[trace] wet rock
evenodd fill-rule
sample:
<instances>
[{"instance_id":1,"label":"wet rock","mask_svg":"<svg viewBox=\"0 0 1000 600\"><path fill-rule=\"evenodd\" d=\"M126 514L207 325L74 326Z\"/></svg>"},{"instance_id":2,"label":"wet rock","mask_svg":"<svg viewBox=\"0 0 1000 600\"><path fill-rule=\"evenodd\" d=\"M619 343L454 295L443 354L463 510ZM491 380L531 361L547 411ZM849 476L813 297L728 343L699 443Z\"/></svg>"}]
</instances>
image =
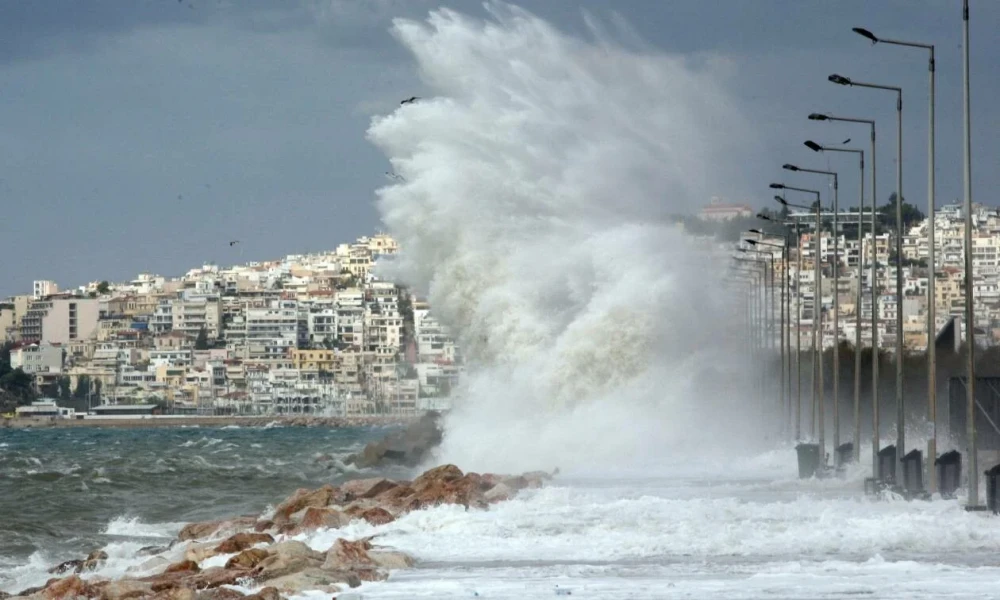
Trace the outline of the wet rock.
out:
<instances>
[{"instance_id":1,"label":"wet rock","mask_svg":"<svg viewBox=\"0 0 1000 600\"><path fill-rule=\"evenodd\" d=\"M169 546L146 546L141 548L137 551L137 555L142 556L151 556L162 553L169 549Z\"/></svg>"},{"instance_id":2,"label":"wet rock","mask_svg":"<svg viewBox=\"0 0 1000 600\"><path fill-rule=\"evenodd\" d=\"M484 493L483 497L487 503L491 504L508 500L512 498L515 494L515 491L503 483L498 483Z\"/></svg>"},{"instance_id":3,"label":"wet rock","mask_svg":"<svg viewBox=\"0 0 1000 600\"><path fill-rule=\"evenodd\" d=\"M48 600L67 600L80 597L87 598L95 598L100 594L99 590L90 584L82 580L79 576L74 574L66 578L48 581L41 593Z\"/></svg>"},{"instance_id":4,"label":"wet rock","mask_svg":"<svg viewBox=\"0 0 1000 600\"><path fill-rule=\"evenodd\" d=\"M197 593L194 589L185 587L177 587L161 591L151 596L151 600L196 600Z\"/></svg>"},{"instance_id":5,"label":"wet rock","mask_svg":"<svg viewBox=\"0 0 1000 600\"><path fill-rule=\"evenodd\" d=\"M178 572L196 573L201 570L197 562L190 560L186 560L170 565L165 569L164 573L180 573Z\"/></svg>"},{"instance_id":6,"label":"wet rock","mask_svg":"<svg viewBox=\"0 0 1000 600\"><path fill-rule=\"evenodd\" d=\"M338 488L328 484L316 490L300 489L276 508L273 521L280 524L288 521L293 514L310 507L323 508L329 505L334 501L340 501L342 494Z\"/></svg>"},{"instance_id":7,"label":"wet rock","mask_svg":"<svg viewBox=\"0 0 1000 600\"><path fill-rule=\"evenodd\" d=\"M256 518L250 517L241 517L234 519L210 521L206 522L192 523L184 527L178 535L178 540L183 541L201 539L205 539L217 535L222 535L236 532L242 530L252 528L256 522Z\"/></svg>"},{"instance_id":8,"label":"wet rock","mask_svg":"<svg viewBox=\"0 0 1000 600\"><path fill-rule=\"evenodd\" d=\"M260 548L251 548L241 552L227 561L225 568L230 569L246 569L250 570L255 568L266 558L271 554L267 550Z\"/></svg>"},{"instance_id":9,"label":"wet rock","mask_svg":"<svg viewBox=\"0 0 1000 600\"><path fill-rule=\"evenodd\" d=\"M325 557L323 553L314 551L302 542L293 540L279 543L274 545L269 548L270 555L259 563L256 568L256 576L258 580L263 582L288 575L310 568L320 567L323 563Z\"/></svg>"},{"instance_id":10,"label":"wet rock","mask_svg":"<svg viewBox=\"0 0 1000 600\"><path fill-rule=\"evenodd\" d=\"M325 554L325 559L322 565L322 569L333 571L355 571L377 567L369 552L372 548L370 541L364 539L355 541L350 541L343 539L338 539Z\"/></svg>"},{"instance_id":11,"label":"wet rock","mask_svg":"<svg viewBox=\"0 0 1000 600\"><path fill-rule=\"evenodd\" d=\"M339 510L331 508L319 508L311 507L306 509L300 521L296 531L310 531L323 528L332 529L340 528L348 524L351 520L350 516Z\"/></svg>"},{"instance_id":12,"label":"wet rock","mask_svg":"<svg viewBox=\"0 0 1000 600\"><path fill-rule=\"evenodd\" d=\"M314 567L310 567L305 569L279 577L264 581L268 587L274 587L280 594L294 595L303 591L312 590L335 594L341 591L341 584L345 584L350 587L357 587L362 582L356 574L345 571L332 571Z\"/></svg>"},{"instance_id":13,"label":"wet rock","mask_svg":"<svg viewBox=\"0 0 1000 600\"><path fill-rule=\"evenodd\" d=\"M427 413L419 420L410 424L401 431L395 432L378 441L370 443L359 453L351 456L345 462L363 468L367 468L385 464L396 464L413 467L422 461L441 443L442 433L439 423L439 413Z\"/></svg>"},{"instance_id":14,"label":"wet rock","mask_svg":"<svg viewBox=\"0 0 1000 600\"><path fill-rule=\"evenodd\" d=\"M198 563L217 554L216 550L217 544L213 542L208 542L200 543L196 542L189 545L185 550L184 555L184 559Z\"/></svg>"},{"instance_id":15,"label":"wet rock","mask_svg":"<svg viewBox=\"0 0 1000 600\"><path fill-rule=\"evenodd\" d=\"M426 471L414 480L410 486L418 493L429 486L445 482L455 481L463 478L464 474L457 466L450 464L446 464Z\"/></svg>"},{"instance_id":16,"label":"wet rock","mask_svg":"<svg viewBox=\"0 0 1000 600\"><path fill-rule=\"evenodd\" d=\"M273 528L275 524L272 520L268 520L260 520L256 522L253 528L254 532L265 532Z\"/></svg>"},{"instance_id":17,"label":"wet rock","mask_svg":"<svg viewBox=\"0 0 1000 600\"><path fill-rule=\"evenodd\" d=\"M394 570L412 567L415 563L414 559L407 554L399 551L389 550L372 550L367 553L374 563L379 567L386 570Z\"/></svg>"},{"instance_id":18,"label":"wet rock","mask_svg":"<svg viewBox=\"0 0 1000 600\"><path fill-rule=\"evenodd\" d=\"M84 559L75 559L66 561L48 570L48 573L53 574L59 574L59 575L71 573L77 573L81 572L84 563Z\"/></svg>"},{"instance_id":19,"label":"wet rock","mask_svg":"<svg viewBox=\"0 0 1000 600\"><path fill-rule=\"evenodd\" d=\"M261 543L274 543L274 538L266 533L238 533L223 541L214 549L217 554L229 554L236 553Z\"/></svg>"},{"instance_id":20,"label":"wet rock","mask_svg":"<svg viewBox=\"0 0 1000 600\"><path fill-rule=\"evenodd\" d=\"M244 597L250 600L283 600L277 588L272 586L262 588L257 593Z\"/></svg>"},{"instance_id":21,"label":"wet rock","mask_svg":"<svg viewBox=\"0 0 1000 600\"><path fill-rule=\"evenodd\" d=\"M108 583L104 588L101 595L101 600L126 600L145 597L152 594L152 587L150 583L132 580L120 580Z\"/></svg>"},{"instance_id":22,"label":"wet rock","mask_svg":"<svg viewBox=\"0 0 1000 600\"><path fill-rule=\"evenodd\" d=\"M342 485L341 488L348 501L359 499L369 499L374 498L380 494L399 486L399 484L390 480L382 478L370 478L350 481Z\"/></svg>"},{"instance_id":23,"label":"wet rock","mask_svg":"<svg viewBox=\"0 0 1000 600\"><path fill-rule=\"evenodd\" d=\"M217 588L208 589L197 592L194 600L236 600L247 597L239 591L228 588L216 587Z\"/></svg>"},{"instance_id":24,"label":"wet rock","mask_svg":"<svg viewBox=\"0 0 1000 600\"><path fill-rule=\"evenodd\" d=\"M108 559L108 554L102 550L96 550L89 555L84 561L81 570L83 572L96 570L102 566Z\"/></svg>"},{"instance_id":25,"label":"wet rock","mask_svg":"<svg viewBox=\"0 0 1000 600\"><path fill-rule=\"evenodd\" d=\"M196 589L216 588L223 585L231 585L236 584L239 580L244 579L250 576L250 572L243 569L228 569L224 567L213 567L200 572L190 579Z\"/></svg>"},{"instance_id":26,"label":"wet rock","mask_svg":"<svg viewBox=\"0 0 1000 600\"><path fill-rule=\"evenodd\" d=\"M378 526L387 524L395 520L395 518L390 512L383 508L379 507L373 507L361 513L360 517L372 525Z\"/></svg>"}]
</instances>

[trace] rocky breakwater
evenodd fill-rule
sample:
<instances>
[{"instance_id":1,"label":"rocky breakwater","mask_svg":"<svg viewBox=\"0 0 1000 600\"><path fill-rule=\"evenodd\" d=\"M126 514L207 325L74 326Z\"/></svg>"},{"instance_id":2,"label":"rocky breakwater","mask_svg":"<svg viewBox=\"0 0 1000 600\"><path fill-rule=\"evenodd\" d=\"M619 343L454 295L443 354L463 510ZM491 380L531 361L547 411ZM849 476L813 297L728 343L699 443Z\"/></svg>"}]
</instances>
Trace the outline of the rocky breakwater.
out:
<instances>
[{"instance_id":1,"label":"rocky breakwater","mask_svg":"<svg viewBox=\"0 0 1000 600\"><path fill-rule=\"evenodd\" d=\"M334 594L367 581L385 580L392 571L414 565L413 557L376 543L373 537L354 539L338 538L330 547L319 550L300 540L309 538L308 533L322 529L337 530L360 518L374 525L386 525L409 512L441 504L457 504L472 510L488 509L489 505L510 499L520 490L542 486L552 475L540 471L517 476L465 473L452 464L428 470L410 482L375 478L349 481L340 486L326 485L317 489L299 489L265 517L248 516L186 525L169 546L139 551L148 559L129 569L124 578L102 579L101 568L108 556L99 550L82 560L68 561L50 570L56 576L39 588L24 590L14 597L35 600L92 599L111 600L148 599L163 600L277 600L309 589Z\"/></svg>"},{"instance_id":2,"label":"rocky breakwater","mask_svg":"<svg viewBox=\"0 0 1000 600\"><path fill-rule=\"evenodd\" d=\"M424 462L442 441L442 431L440 423L440 413L429 412L400 431L391 433L381 440L367 444L362 451L347 458L346 463L355 465L361 468L368 468L384 465L398 465L414 467Z\"/></svg>"}]
</instances>

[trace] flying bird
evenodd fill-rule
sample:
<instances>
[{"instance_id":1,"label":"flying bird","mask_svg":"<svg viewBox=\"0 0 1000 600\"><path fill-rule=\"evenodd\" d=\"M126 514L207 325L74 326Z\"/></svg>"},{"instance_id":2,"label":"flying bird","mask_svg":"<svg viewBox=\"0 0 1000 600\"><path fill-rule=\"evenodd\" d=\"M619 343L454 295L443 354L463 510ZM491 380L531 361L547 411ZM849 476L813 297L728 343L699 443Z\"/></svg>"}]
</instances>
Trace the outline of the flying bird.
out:
<instances>
[{"instance_id":1,"label":"flying bird","mask_svg":"<svg viewBox=\"0 0 1000 600\"><path fill-rule=\"evenodd\" d=\"M842 142L842 144L846 144L850 142L851 140L851 138L849 138Z\"/></svg>"},{"instance_id":2,"label":"flying bird","mask_svg":"<svg viewBox=\"0 0 1000 600\"><path fill-rule=\"evenodd\" d=\"M404 100L400 103L401 105L408 104L415 102L415 101L420 99L419 97L413 96Z\"/></svg>"},{"instance_id":3,"label":"flying bird","mask_svg":"<svg viewBox=\"0 0 1000 600\"><path fill-rule=\"evenodd\" d=\"M240 243L240 241L238 240L233 240L229 242L229 245L230 247L235 246L235 245Z\"/></svg>"}]
</instances>

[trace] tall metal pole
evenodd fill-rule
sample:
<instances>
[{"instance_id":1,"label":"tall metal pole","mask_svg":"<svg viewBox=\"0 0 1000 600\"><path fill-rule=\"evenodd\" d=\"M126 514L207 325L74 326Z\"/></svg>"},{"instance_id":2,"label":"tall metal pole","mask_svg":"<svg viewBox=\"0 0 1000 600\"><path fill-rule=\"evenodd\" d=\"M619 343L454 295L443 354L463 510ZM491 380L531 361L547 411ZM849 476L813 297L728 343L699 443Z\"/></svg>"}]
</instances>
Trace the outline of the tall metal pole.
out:
<instances>
[{"instance_id":1,"label":"tall metal pole","mask_svg":"<svg viewBox=\"0 0 1000 600\"><path fill-rule=\"evenodd\" d=\"M879 346L878 313L878 291L876 237L877 232L876 221L877 192L876 179L876 125L872 121L870 138L871 146L871 192L872 200L871 221L870 225L871 231L870 257L871 293L872 365L872 419L873 477L879 479L878 463L880 418L879 369Z\"/></svg>"},{"instance_id":2,"label":"tall metal pole","mask_svg":"<svg viewBox=\"0 0 1000 600\"><path fill-rule=\"evenodd\" d=\"M796 218L795 225L795 229L797 258L796 283L795 289L796 293L796 387L795 430L796 440L802 440L801 427L802 389L801 354L801 294L802 248L799 222Z\"/></svg>"},{"instance_id":3,"label":"tall metal pole","mask_svg":"<svg viewBox=\"0 0 1000 600\"><path fill-rule=\"evenodd\" d=\"M902 485L904 474L902 459L905 455L905 410L903 388L903 288L902 265L902 237L905 229L902 220L902 92L900 89L897 93L897 152L896 175L896 254L897 258L896 267L896 396L897 410L896 479L897 485Z\"/></svg>"},{"instance_id":4,"label":"tall metal pole","mask_svg":"<svg viewBox=\"0 0 1000 600\"><path fill-rule=\"evenodd\" d=\"M855 463L860 463L860 438L861 422L860 417L861 357L862 339L861 335L862 321L861 317L862 297L862 281L864 269L863 235L864 189L864 178L865 172L864 153L860 152L860 177L858 231L858 256L855 325L856 329L854 353L855 360L854 367L854 387L853 391L854 423L853 450L853 459Z\"/></svg>"},{"instance_id":5,"label":"tall metal pole","mask_svg":"<svg viewBox=\"0 0 1000 600\"><path fill-rule=\"evenodd\" d=\"M928 415L931 427L931 433L927 448L928 472L928 491L934 493L937 489L936 472L933 461L937 458L937 429L936 336L937 332L936 319L936 291L935 200L935 66L934 47L931 45L929 61L929 123L928 146L928 285L927 290L928 302L927 325L928 338L927 345L928 375Z\"/></svg>"},{"instance_id":6,"label":"tall metal pole","mask_svg":"<svg viewBox=\"0 0 1000 600\"><path fill-rule=\"evenodd\" d=\"M816 282L814 300L814 329L817 341L816 352L816 405L818 440L820 459L822 465L826 464L824 413L823 366L822 296L821 273L820 263L821 255L820 233L821 229L821 208L819 194L817 194L816 205L815 269Z\"/></svg>"},{"instance_id":7,"label":"tall metal pole","mask_svg":"<svg viewBox=\"0 0 1000 600\"><path fill-rule=\"evenodd\" d=\"M840 441L840 405L839 384L840 380L839 359L839 342L840 338L839 327L839 246L838 213L839 209L838 198L838 175L833 173L834 189L833 214L833 277L834 281L833 304L834 311L833 330L833 397L834 421L833 444L835 465L840 465L837 451Z\"/></svg>"},{"instance_id":8,"label":"tall metal pole","mask_svg":"<svg viewBox=\"0 0 1000 600\"><path fill-rule=\"evenodd\" d=\"M788 433L791 433L792 404L791 395L791 361L790 328L790 250L786 233L783 249L783 290L784 302L783 329L782 333L785 359L785 397L787 405L787 416L789 428Z\"/></svg>"},{"instance_id":9,"label":"tall metal pole","mask_svg":"<svg viewBox=\"0 0 1000 600\"><path fill-rule=\"evenodd\" d=\"M979 483L976 430L975 421L975 362L974 305L973 301L972 220L971 154L969 56L969 13L968 0L963 0L963 71L964 131L964 172L963 183L964 187L965 247L965 302L966 324L967 366L967 425L968 447L968 502L970 506L978 506Z\"/></svg>"}]
</instances>

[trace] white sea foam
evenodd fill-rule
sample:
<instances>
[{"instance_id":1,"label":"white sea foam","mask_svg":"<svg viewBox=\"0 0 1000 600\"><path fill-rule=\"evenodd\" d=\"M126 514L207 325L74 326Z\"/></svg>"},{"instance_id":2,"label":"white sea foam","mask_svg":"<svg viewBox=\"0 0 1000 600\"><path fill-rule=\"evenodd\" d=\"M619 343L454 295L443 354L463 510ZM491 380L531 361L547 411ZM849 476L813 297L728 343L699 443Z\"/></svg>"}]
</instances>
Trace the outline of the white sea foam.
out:
<instances>
[{"instance_id":1,"label":"white sea foam","mask_svg":"<svg viewBox=\"0 0 1000 600\"><path fill-rule=\"evenodd\" d=\"M173 538L185 524L183 523L146 523L136 517L119 516L111 520L102 532L106 535L115 536L145 538Z\"/></svg>"},{"instance_id":2,"label":"white sea foam","mask_svg":"<svg viewBox=\"0 0 1000 600\"><path fill-rule=\"evenodd\" d=\"M751 416L761 411L744 390L740 353L734 352L735 308L721 291L725 265L665 219L668 213L686 212L727 186L719 164L752 136L712 65L659 54L629 51L605 39L590 42L569 37L521 9L489 2L489 21L479 21L442 8L423 23L398 19L392 32L412 52L432 96L374 120L368 134L404 180L379 191L379 210L403 250L391 267L393 274L428 294L436 315L454 329L469 363L468 376L456 395L461 400L448 418L441 457L475 469L508 470L616 463L643 456L680 452L713 433L733 444L760 437Z\"/></svg>"}]
</instances>

